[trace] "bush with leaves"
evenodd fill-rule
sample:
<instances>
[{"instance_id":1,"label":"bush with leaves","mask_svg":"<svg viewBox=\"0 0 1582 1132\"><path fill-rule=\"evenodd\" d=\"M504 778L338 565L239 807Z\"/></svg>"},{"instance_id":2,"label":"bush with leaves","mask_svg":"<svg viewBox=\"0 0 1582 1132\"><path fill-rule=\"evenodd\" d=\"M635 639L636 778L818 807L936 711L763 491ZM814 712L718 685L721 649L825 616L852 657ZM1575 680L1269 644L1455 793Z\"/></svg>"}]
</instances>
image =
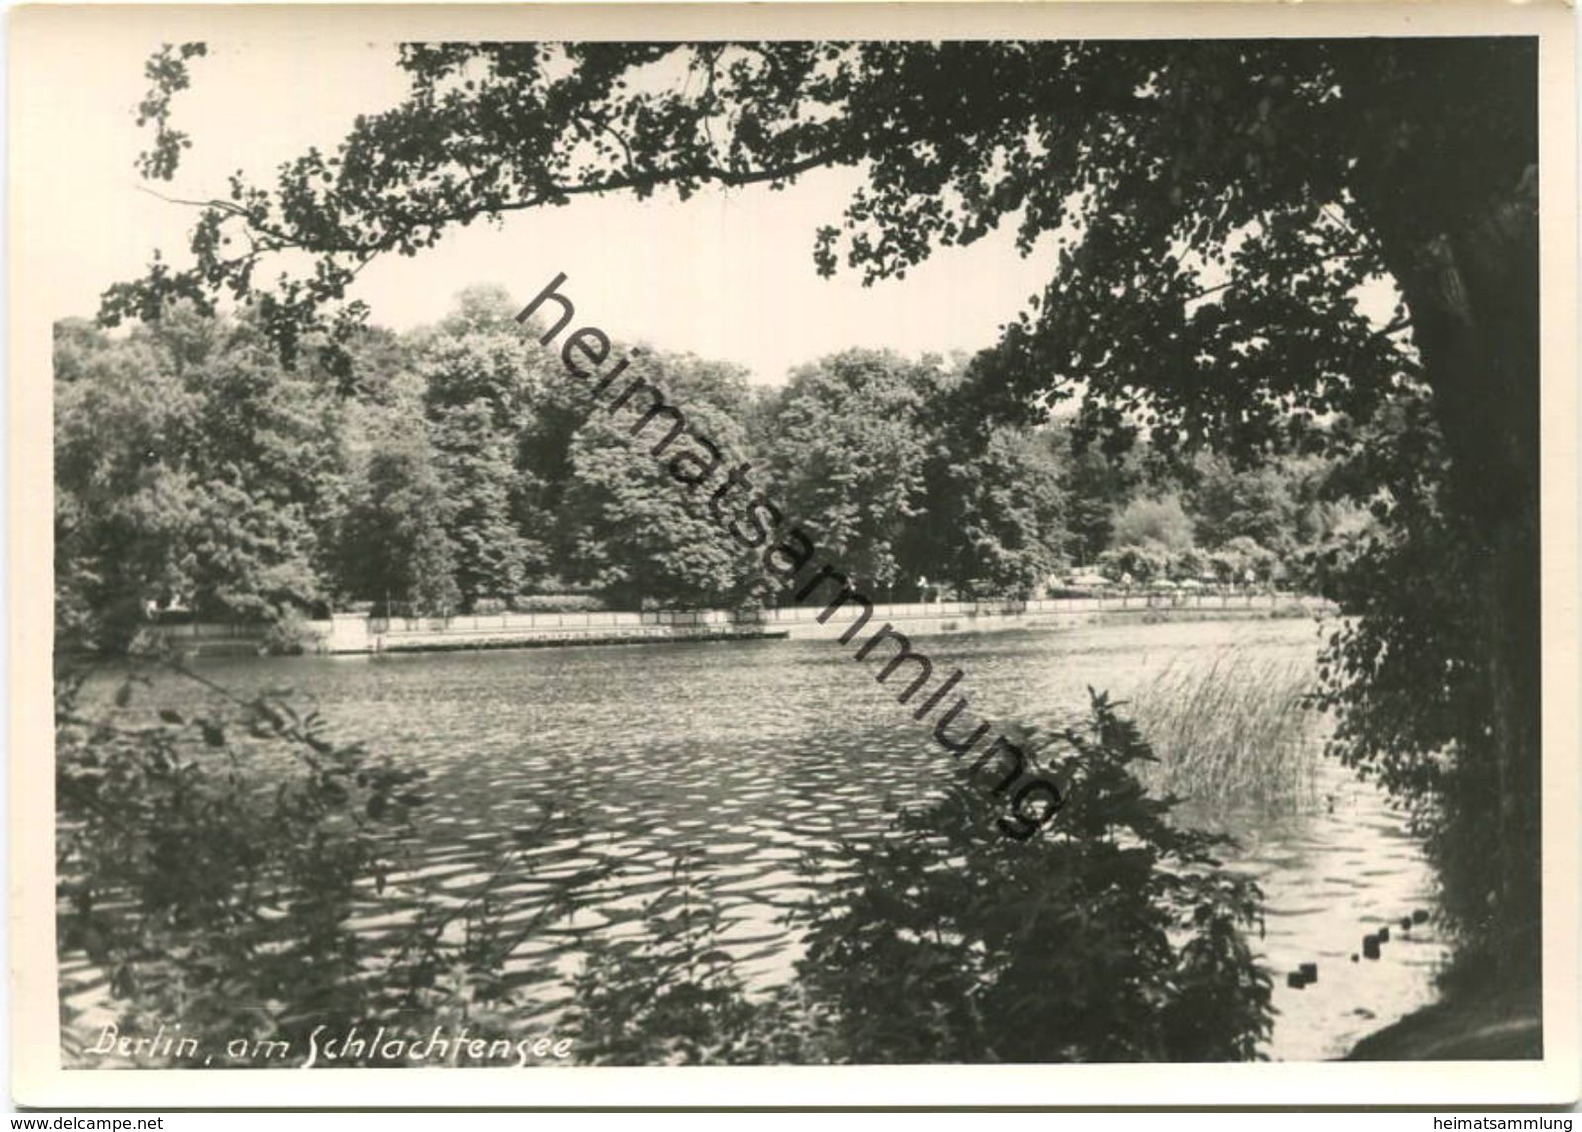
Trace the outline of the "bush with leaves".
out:
<instances>
[{"instance_id":1,"label":"bush with leaves","mask_svg":"<svg viewBox=\"0 0 1582 1132\"><path fill-rule=\"evenodd\" d=\"M510 604L514 611L532 613L568 613L601 612L608 610L608 603L596 594L547 592L515 597Z\"/></svg>"},{"instance_id":2,"label":"bush with leaves","mask_svg":"<svg viewBox=\"0 0 1582 1132\"><path fill-rule=\"evenodd\" d=\"M371 759L360 746L331 742L316 714L302 715L281 695L229 700L229 710L189 718L172 707L140 720L130 711L135 687L152 683L149 674L134 669L115 694L119 712L96 718L80 712L81 676L71 676L57 692L57 861L61 948L80 948L110 975L110 993L154 1016L181 1020L186 1032L288 1037L311 1021L356 1021L361 1013L360 942L346 923L360 883L391 868L394 837L416 803L417 774ZM312 1018L293 1007L311 1003Z\"/></svg>"},{"instance_id":3,"label":"bush with leaves","mask_svg":"<svg viewBox=\"0 0 1582 1132\"><path fill-rule=\"evenodd\" d=\"M722 914L707 885L697 877L698 852L684 852L673 862L671 882L642 911L644 933L633 938L595 941L574 984L575 1004L569 1020L587 1062L618 1065L757 1064L804 1060L794 1055L793 1028L779 1036L785 1010L779 994L766 999L750 997L736 959L721 946Z\"/></svg>"},{"instance_id":4,"label":"bush with leaves","mask_svg":"<svg viewBox=\"0 0 1582 1132\"><path fill-rule=\"evenodd\" d=\"M1446 504L1444 492L1424 470L1442 459L1435 446L1413 447L1382 429L1366 458L1394 475L1392 489L1371 502L1375 525L1338 542L1317 564L1323 590L1350 616L1332 625L1320 663L1316 705L1337 715L1330 753L1401 800L1438 871L1441 923L1460 945L1446 985L1485 983L1496 972L1508 996L1536 1014L1540 1008L1542 961L1542 762L1517 757L1526 744L1513 730L1537 729L1541 684L1535 672L1514 687L1514 702L1493 711L1484 690L1491 671L1504 661L1488 649L1490 618L1504 622L1501 633L1525 635L1535 658L1541 625L1537 562L1529 561L1530 576L1503 606L1483 601L1492 551ZM1491 852L1494 843L1512 852Z\"/></svg>"},{"instance_id":5,"label":"bush with leaves","mask_svg":"<svg viewBox=\"0 0 1582 1132\"><path fill-rule=\"evenodd\" d=\"M508 931L497 888L521 880L521 856L503 847L474 893L438 895L399 878L414 858L413 812L424 803L423 773L330 737L323 718L283 691L238 697L175 662L142 663L121 679L113 709L97 710L84 690L88 670L71 664L56 678L57 916L61 956L79 952L105 974L121 1030L152 1033L161 1022L180 1022L181 1035L212 1051L241 1038L288 1042L298 1064L315 1026L332 1033L388 1021L416 1030L468 1021L475 1037L513 1037L511 990L502 982L503 963L527 935L568 910L575 891L600 873L599 865L562 880ZM171 706L142 709L133 696L162 673L204 684L211 696L191 715ZM356 926L356 916L399 913L405 925L377 937ZM68 1062L82 1053L69 1015L61 1020ZM528 848L542 840L545 829L524 829L502 837ZM360 1063L379 1063L372 1050Z\"/></svg>"},{"instance_id":6,"label":"bush with leaves","mask_svg":"<svg viewBox=\"0 0 1582 1132\"><path fill-rule=\"evenodd\" d=\"M1171 552L1163 545L1153 540L1137 545L1128 544L1111 548L1100 555L1097 564L1104 573L1114 578L1123 579L1129 576L1134 583L1142 584L1167 578L1171 562Z\"/></svg>"},{"instance_id":7,"label":"bush with leaves","mask_svg":"<svg viewBox=\"0 0 1582 1132\"><path fill-rule=\"evenodd\" d=\"M1017 842L1002 836L996 824L1004 809L979 782L956 782L941 801L925 809L901 813L892 830L869 846L846 846L839 859L814 864L833 887L801 913L808 950L798 969L805 992L831 1019L830 1051L836 1060L859 1062L1037 1062L1196 1061L1253 1059L1271 1027L1270 977L1254 960L1246 932L1262 925L1257 885L1222 868L1214 853L1228 843L1222 836L1179 829L1168 820L1175 798L1151 798L1135 773L1136 764L1154 758L1137 728L1097 693L1088 720L1058 729L1027 728L1019 738L1060 780L1073 784L1053 825L1031 841Z\"/></svg>"},{"instance_id":8,"label":"bush with leaves","mask_svg":"<svg viewBox=\"0 0 1582 1132\"><path fill-rule=\"evenodd\" d=\"M286 606L266 627L260 646L262 653L278 656L299 655L320 649L320 635L300 610L292 606Z\"/></svg>"}]
</instances>

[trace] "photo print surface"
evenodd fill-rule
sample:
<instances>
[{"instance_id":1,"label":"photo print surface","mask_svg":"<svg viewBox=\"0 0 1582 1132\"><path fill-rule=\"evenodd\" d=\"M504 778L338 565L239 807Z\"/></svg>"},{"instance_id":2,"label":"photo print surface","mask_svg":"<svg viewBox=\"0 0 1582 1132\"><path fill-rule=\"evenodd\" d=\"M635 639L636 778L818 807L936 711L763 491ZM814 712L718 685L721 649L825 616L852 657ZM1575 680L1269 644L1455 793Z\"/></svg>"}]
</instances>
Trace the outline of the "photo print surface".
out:
<instances>
[{"instance_id":1,"label":"photo print surface","mask_svg":"<svg viewBox=\"0 0 1582 1132\"><path fill-rule=\"evenodd\" d=\"M729 22L722 33L513 31L312 36L139 16L133 33L80 38L96 66L50 112L83 132L56 163L78 228L31 303L51 331L53 762L53 1064L67 1081L149 1070L479 1070L525 1082L584 1067L990 1066L1469 1061L1541 1067L1562 1048L1544 1005L1546 712L1540 395L1543 385L1541 34L1070 34L1047 20L999 35ZM54 59L81 12L23 40Z\"/></svg>"}]
</instances>

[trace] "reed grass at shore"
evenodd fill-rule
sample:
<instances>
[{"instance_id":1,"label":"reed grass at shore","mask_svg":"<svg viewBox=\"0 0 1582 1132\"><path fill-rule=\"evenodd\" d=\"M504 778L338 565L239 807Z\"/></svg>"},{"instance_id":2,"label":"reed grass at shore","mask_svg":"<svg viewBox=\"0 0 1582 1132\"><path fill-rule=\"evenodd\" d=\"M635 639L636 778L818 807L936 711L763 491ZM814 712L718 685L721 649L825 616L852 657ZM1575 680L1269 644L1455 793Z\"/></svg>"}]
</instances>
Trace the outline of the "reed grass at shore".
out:
<instances>
[{"instance_id":1,"label":"reed grass at shore","mask_svg":"<svg viewBox=\"0 0 1582 1132\"><path fill-rule=\"evenodd\" d=\"M1214 809L1256 808L1263 811L1292 812L1317 804L1316 767L1322 752L1317 738L1320 719L1302 703L1311 677L1305 666L1242 648L1219 652L1209 665L1172 663L1134 694L1129 708L1160 761L1146 775L1153 789L1173 792L1199 805Z\"/></svg>"}]
</instances>

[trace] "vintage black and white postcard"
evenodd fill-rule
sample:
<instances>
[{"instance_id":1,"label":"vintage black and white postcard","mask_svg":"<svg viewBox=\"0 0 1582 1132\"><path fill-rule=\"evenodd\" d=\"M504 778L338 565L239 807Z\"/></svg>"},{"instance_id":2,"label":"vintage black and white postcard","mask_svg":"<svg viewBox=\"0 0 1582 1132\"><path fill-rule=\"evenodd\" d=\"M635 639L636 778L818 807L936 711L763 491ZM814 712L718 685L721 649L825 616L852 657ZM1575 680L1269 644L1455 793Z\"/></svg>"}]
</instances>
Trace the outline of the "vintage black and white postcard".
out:
<instances>
[{"instance_id":1,"label":"vintage black and white postcard","mask_svg":"<svg viewBox=\"0 0 1582 1132\"><path fill-rule=\"evenodd\" d=\"M26 7L11 18L11 700L13 1093L30 1105L977 1105L1566 1103L1577 1098L1576 107L1572 17L1561 5L1010 5Z\"/></svg>"}]
</instances>

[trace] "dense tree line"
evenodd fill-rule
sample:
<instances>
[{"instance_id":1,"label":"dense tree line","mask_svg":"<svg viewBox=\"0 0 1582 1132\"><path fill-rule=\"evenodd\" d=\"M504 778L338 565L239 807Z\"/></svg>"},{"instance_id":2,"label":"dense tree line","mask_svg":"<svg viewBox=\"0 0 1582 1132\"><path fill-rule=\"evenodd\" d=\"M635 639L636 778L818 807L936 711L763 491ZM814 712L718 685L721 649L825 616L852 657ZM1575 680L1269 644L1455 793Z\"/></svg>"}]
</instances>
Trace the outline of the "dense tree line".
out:
<instances>
[{"instance_id":1,"label":"dense tree line","mask_svg":"<svg viewBox=\"0 0 1582 1132\"><path fill-rule=\"evenodd\" d=\"M757 558L719 538L707 506L678 487L625 429L589 408L557 359L520 330L503 290L472 288L441 324L403 335L367 330L351 344L351 380L341 388L306 366L284 368L252 315L209 317L184 307L118 338L75 320L57 326L57 524L61 597L80 622L107 617L123 633L154 609L175 607L205 618L266 620L357 604L427 614L500 609L536 594L588 594L614 607L719 605L751 600ZM1077 447L1067 425L993 422L971 362L854 349L799 368L781 389L754 388L737 366L648 350L643 371L721 444L742 457L826 552L876 595L1036 596L1070 569L1100 569L1137 579L1292 574L1335 525L1317 497L1326 467L1312 460L1246 473L1214 459L1160 471L1135 453L1122 460Z\"/></svg>"}]
</instances>

